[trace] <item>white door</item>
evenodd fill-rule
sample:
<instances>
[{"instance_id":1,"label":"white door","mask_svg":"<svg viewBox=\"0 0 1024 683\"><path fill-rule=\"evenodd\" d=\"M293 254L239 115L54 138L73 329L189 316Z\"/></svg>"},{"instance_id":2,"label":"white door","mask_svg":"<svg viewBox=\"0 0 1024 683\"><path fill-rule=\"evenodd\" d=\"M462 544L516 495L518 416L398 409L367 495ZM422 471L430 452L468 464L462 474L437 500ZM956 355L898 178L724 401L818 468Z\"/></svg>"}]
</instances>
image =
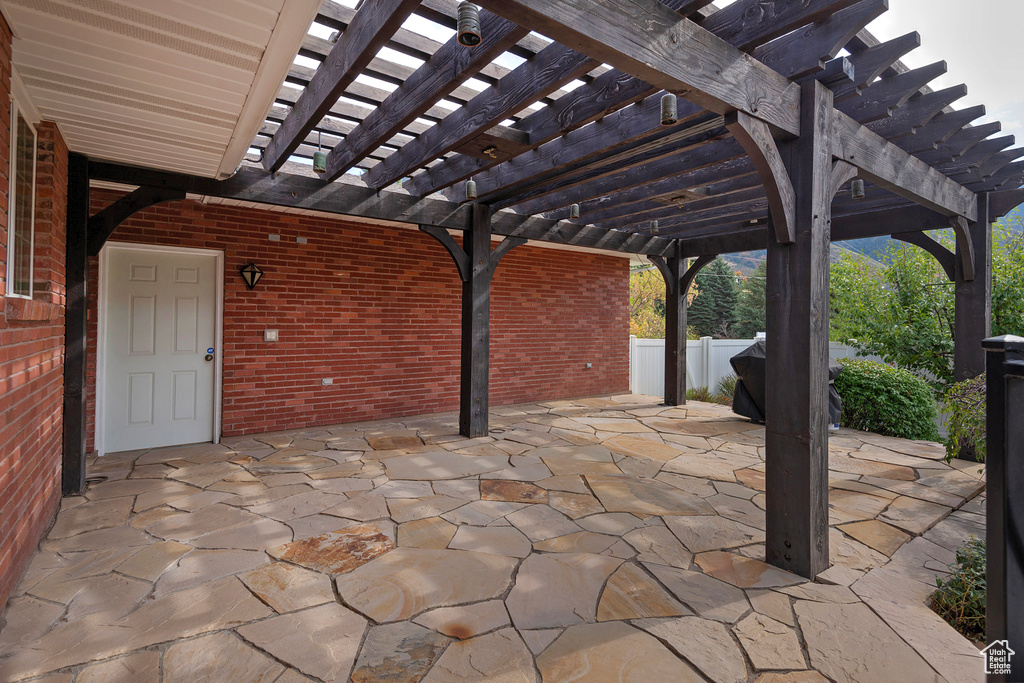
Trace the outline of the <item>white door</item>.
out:
<instances>
[{"instance_id":1,"label":"white door","mask_svg":"<svg viewBox=\"0 0 1024 683\"><path fill-rule=\"evenodd\" d=\"M106 262L106 284L104 372L104 451L111 452L211 441L214 437L214 394L217 255L110 247Z\"/></svg>"}]
</instances>

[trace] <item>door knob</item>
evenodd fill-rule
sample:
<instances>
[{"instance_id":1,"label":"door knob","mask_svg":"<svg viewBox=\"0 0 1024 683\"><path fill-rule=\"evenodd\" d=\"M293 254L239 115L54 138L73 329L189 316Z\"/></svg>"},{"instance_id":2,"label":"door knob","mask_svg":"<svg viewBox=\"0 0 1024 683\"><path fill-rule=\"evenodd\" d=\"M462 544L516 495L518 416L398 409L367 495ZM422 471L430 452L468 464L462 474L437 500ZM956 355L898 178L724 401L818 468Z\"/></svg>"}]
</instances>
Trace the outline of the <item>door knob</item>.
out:
<instances>
[{"instance_id":1,"label":"door knob","mask_svg":"<svg viewBox=\"0 0 1024 683\"><path fill-rule=\"evenodd\" d=\"M214 357L213 354L209 354L209 353L205 355L205 361L210 362L208 361L212 361Z\"/></svg>"}]
</instances>

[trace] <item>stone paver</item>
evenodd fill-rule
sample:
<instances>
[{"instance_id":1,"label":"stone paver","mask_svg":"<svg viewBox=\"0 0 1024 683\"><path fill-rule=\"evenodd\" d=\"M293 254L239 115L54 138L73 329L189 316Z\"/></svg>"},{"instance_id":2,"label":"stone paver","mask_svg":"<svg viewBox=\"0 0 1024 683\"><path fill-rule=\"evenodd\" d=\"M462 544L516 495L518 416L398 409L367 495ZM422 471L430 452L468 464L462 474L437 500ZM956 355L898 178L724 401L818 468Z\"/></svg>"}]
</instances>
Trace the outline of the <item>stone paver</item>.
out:
<instances>
[{"instance_id":1,"label":"stone paver","mask_svg":"<svg viewBox=\"0 0 1024 683\"><path fill-rule=\"evenodd\" d=\"M439 550L416 548L398 548L349 573L338 576L336 582L338 592L348 605L380 623L407 619L427 609L495 598L507 589L517 560L496 555L456 550Z\"/></svg>"},{"instance_id":2,"label":"stone paver","mask_svg":"<svg viewBox=\"0 0 1024 683\"><path fill-rule=\"evenodd\" d=\"M515 630L510 628L467 640L454 643L448 648L423 680L424 683L478 682L483 683L539 683L534 666L533 655Z\"/></svg>"},{"instance_id":3,"label":"stone paver","mask_svg":"<svg viewBox=\"0 0 1024 683\"><path fill-rule=\"evenodd\" d=\"M597 612L597 621L605 621L680 616L692 613L676 600L664 589L633 563L625 563L610 577L601 596Z\"/></svg>"},{"instance_id":4,"label":"stone paver","mask_svg":"<svg viewBox=\"0 0 1024 683\"><path fill-rule=\"evenodd\" d=\"M0 681L58 683L197 681L265 681L269 683L431 681L705 680L721 683L817 683L833 681L981 681L978 650L925 606L936 581L968 536L984 536L984 466L943 460L941 446L843 430L830 436L829 543L833 565L811 583L765 564L765 430L711 404L665 407L657 397L620 396L494 408L490 436L467 440L457 434L457 415L447 414L225 439L222 445L203 444L111 455L89 463L90 471L112 477L61 503L61 511L7 604L0 640Z\"/></svg>"},{"instance_id":5,"label":"stone paver","mask_svg":"<svg viewBox=\"0 0 1024 683\"><path fill-rule=\"evenodd\" d=\"M798 637L795 630L765 615L756 612L749 615L736 626L735 632L755 669L760 670L784 670L801 669L806 666Z\"/></svg>"},{"instance_id":6,"label":"stone paver","mask_svg":"<svg viewBox=\"0 0 1024 683\"><path fill-rule=\"evenodd\" d=\"M448 636L463 640L510 625L509 613L501 600L493 600L465 606L439 608L422 614L413 620L416 623Z\"/></svg>"},{"instance_id":7,"label":"stone paver","mask_svg":"<svg viewBox=\"0 0 1024 683\"><path fill-rule=\"evenodd\" d=\"M413 683L418 682L444 650L450 639L424 627L408 622L399 622L370 628L351 677L354 683L378 683L384 681L395 683Z\"/></svg>"},{"instance_id":8,"label":"stone paver","mask_svg":"<svg viewBox=\"0 0 1024 683\"><path fill-rule=\"evenodd\" d=\"M346 528L340 531L316 536L307 539L270 548L267 551L272 557L328 574L339 574L350 571L395 548L394 543L383 530L381 524L366 524Z\"/></svg>"},{"instance_id":9,"label":"stone paver","mask_svg":"<svg viewBox=\"0 0 1024 683\"><path fill-rule=\"evenodd\" d=\"M346 677L356 659L366 622L364 618L336 603L332 603L307 610L278 616L239 628L238 633L249 642L308 675L327 681L340 681Z\"/></svg>"},{"instance_id":10,"label":"stone paver","mask_svg":"<svg viewBox=\"0 0 1024 683\"><path fill-rule=\"evenodd\" d=\"M285 613L335 601L330 579L323 574L285 563L279 562L239 575L240 580L258 597L279 613Z\"/></svg>"},{"instance_id":11,"label":"stone paver","mask_svg":"<svg viewBox=\"0 0 1024 683\"><path fill-rule=\"evenodd\" d=\"M203 680L213 680L226 683L273 682L286 668L258 650L246 644L233 634L222 632L172 645L163 657L164 679L167 683L190 683Z\"/></svg>"},{"instance_id":12,"label":"stone paver","mask_svg":"<svg viewBox=\"0 0 1024 683\"><path fill-rule=\"evenodd\" d=\"M681 683L696 683L703 678L687 664L675 656L652 636L622 622L610 622L601 624L586 624L569 628L537 657L537 663L545 683L558 683L582 680L598 682L627 681L671 681Z\"/></svg>"},{"instance_id":13,"label":"stone paver","mask_svg":"<svg viewBox=\"0 0 1024 683\"><path fill-rule=\"evenodd\" d=\"M621 564L621 560L603 555L576 553L559 553L557 554L532 555L523 562L518 571L516 582L506 601L513 622L518 629L541 629L566 626L595 620L599 596L606 581Z\"/></svg>"}]
</instances>

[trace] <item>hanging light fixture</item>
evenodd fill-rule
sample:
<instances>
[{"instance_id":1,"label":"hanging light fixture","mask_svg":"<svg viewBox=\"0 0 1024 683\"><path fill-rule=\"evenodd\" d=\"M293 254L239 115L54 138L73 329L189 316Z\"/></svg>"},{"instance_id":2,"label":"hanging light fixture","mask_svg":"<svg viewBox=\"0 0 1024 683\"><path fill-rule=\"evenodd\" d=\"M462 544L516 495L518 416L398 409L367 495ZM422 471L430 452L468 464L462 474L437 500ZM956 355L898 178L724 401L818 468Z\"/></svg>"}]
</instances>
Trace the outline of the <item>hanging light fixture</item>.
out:
<instances>
[{"instance_id":1,"label":"hanging light fixture","mask_svg":"<svg viewBox=\"0 0 1024 683\"><path fill-rule=\"evenodd\" d=\"M866 198L865 182L863 179L857 178L851 182L851 198L857 200Z\"/></svg>"},{"instance_id":2,"label":"hanging light fixture","mask_svg":"<svg viewBox=\"0 0 1024 683\"><path fill-rule=\"evenodd\" d=\"M263 271L253 263L243 266L240 270L243 278L250 290L254 288L263 275Z\"/></svg>"},{"instance_id":3,"label":"hanging light fixture","mask_svg":"<svg viewBox=\"0 0 1024 683\"><path fill-rule=\"evenodd\" d=\"M477 199L477 189L475 181L471 179L466 181L466 200L473 200Z\"/></svg>"},{"instance_id":4,"label":"hanging light fixture","mask_svg":"<svg viewBox=\"0 0 1024 683\"><path fill-rule=\"evenodd\" d=\"M658 220L652 220L650 224L650 231L652 235L657 235L659 231L659 225Z\"/></svg>"},{"instance_id":5,"label":"hanging light fixture","mask_svg":"<svg viewBox=\"0 0 1024 683\"><path fill-rule=\"evenodd\" d=\"M671 93L667 93L661 97L661 126L668 126L675 125L678 121L677 99L675 95Z\"/></svg>"},{"instance_id":6,"label":"hanging light fixture","mask_svg":"<svg viewBox=\"0 0 1024 683\"><path fill-rule=\"evenodd\" d=\"M569 219L578 219L580 216L580 205L576 203L571 205Z\"/></svg>"},{"instance_id":7,"label":"hanging light fixture","mask_svg":"<svg viewBox=\"0 0 1024 683\"><path fill-rule=\"evenodd\" d=\"M314 152L313 159L313 171L318 174L325 174L327 171L327 154L321 150L321 132L318 130L318 147L316 152Z\"/></svg>"},{"instance_id":8,"label":"hanging light fixture","mask_svg":"<svg viewBox=\"0 0 1024 683\"><path fill-rule=\"evenodd\" d=\"M481 27L479 13L479 9L473 4L464 0L458 7L458 22L457 37L458 43L466 47L475 47L481 43Z\"/></svg>"}]
</instances>

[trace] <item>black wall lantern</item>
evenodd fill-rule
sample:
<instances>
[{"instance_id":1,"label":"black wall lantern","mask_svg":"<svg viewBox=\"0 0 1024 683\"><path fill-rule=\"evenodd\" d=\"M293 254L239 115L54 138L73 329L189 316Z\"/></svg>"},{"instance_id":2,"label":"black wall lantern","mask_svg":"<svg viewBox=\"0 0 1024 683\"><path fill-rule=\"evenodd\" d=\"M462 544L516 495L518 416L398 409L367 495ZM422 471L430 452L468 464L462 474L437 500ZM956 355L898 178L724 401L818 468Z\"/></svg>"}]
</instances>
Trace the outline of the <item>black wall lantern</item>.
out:
<instances>
[{"instance_id":1,"label":"black wall lantern","mask_svg":"<svg viewBox=\"0 0 1024 683\"><path fill-rule=\"evenodd\" d=\"M263 275L263 271L253 263L243 266L240 270L242 276L250 290L254 288Z\"/></svg>"}]
</instances>

